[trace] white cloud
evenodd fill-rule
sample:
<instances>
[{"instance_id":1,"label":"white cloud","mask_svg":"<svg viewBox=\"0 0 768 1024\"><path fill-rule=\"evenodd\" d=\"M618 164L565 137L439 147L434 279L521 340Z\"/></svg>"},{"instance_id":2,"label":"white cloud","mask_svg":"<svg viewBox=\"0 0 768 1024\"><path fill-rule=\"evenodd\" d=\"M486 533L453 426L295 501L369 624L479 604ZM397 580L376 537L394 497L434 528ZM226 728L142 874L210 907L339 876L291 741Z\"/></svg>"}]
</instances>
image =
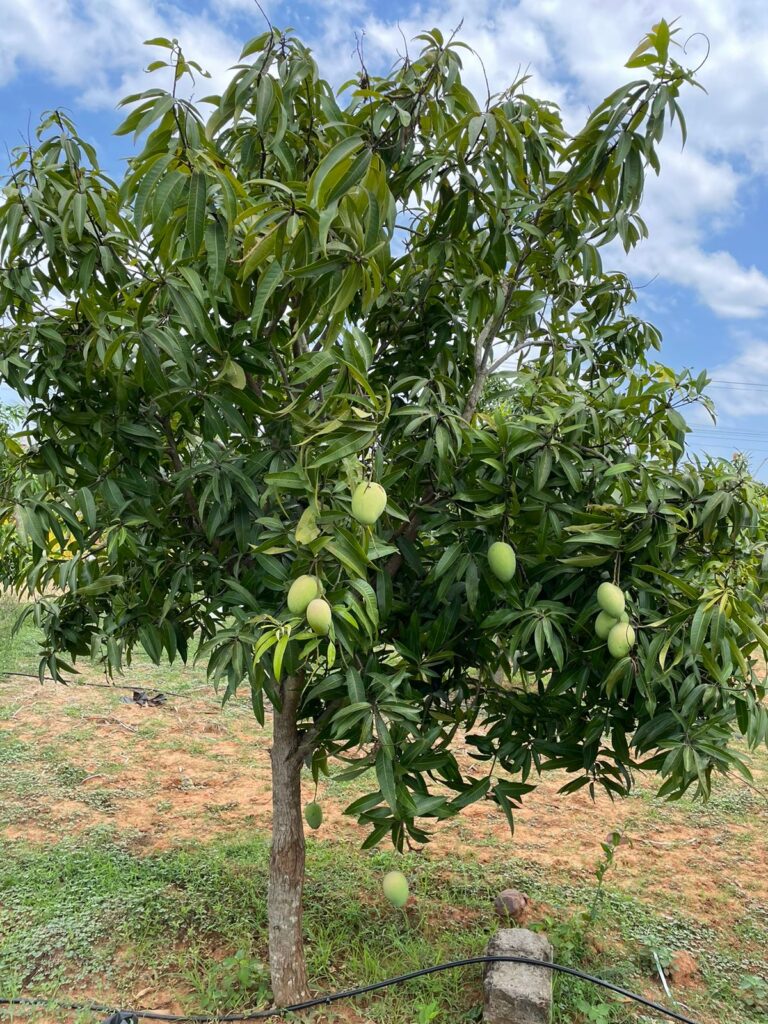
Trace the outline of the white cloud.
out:
<instances>
[{"instance_id":1,"label":"white cloud","mask_svg":"<svg viewBox=\"0 0 768 1024\"><path fill-rule=\"evenodd\" d=\"M681 244L679 240L671 240L669 245L658 239L645 244L640 255L629 263L636 279L642 271L649 276L655 274L670 282L690 288L700 301L720 317L738 319L758 318L768 312L768 277L754 266L746 267L739 264L730 252L723 251L707 252L693 244Z\"/></svg>"},{"instance_id":2,"label":"white cloud","mask_svg":"<svg viewBox=\"0 0 768 1024\"><path fill-rule=\"evenodd\" d=\"M143 40L157 36L178 37L186 54L197 58L219 83L226 79L226 70L237 58L242 41L222 30L217 19L205 10L193 15L177 7L142 0L2 0L4 19L4 45L0 53L0 85L7 84L22 70L29 69L56 85L75 89L83 105L92 109L112 108L124 94L150 88L143 68L161 52L142 46ZM210 85L203 89L204 94L211 91Z\"/></svg>"},{"instance_id":3,"label":"white cloud","mask_svg":"<svg viewBox=\"0 0 768 1024\"><path fill-rule=\"evenodd\" d=\"M768 417L768 341L761 336L738 332L732 338L737 351L732 358L722 362L708 372L714 383L711 393L716 402L720 424L724 427L735 421L751 417ZM765 422L763 431L768 442L768 421Z\"/></svg>"}]
</instances>

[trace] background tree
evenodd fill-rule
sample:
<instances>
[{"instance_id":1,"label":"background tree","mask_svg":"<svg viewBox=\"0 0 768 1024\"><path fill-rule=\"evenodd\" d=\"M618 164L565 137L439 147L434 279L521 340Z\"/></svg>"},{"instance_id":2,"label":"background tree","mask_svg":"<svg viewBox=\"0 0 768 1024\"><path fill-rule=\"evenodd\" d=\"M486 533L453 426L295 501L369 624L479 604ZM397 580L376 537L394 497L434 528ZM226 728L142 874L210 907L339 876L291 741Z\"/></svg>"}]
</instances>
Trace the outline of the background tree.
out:
<instances>
[{"instance_id":1,"label":"background tree","mask_svg":"<svg viewBox=\"0 0 768 1024\"><path fill-rule=\"evenodd\" d=\"M31 612L45 634L40 668L60 677L77 657L91 657L118 673L138 642L156 662L197 651L226 698L247 684L260 722L272 707L273 839L268 896L273 997L284 1005L307 991L300 922L304 856L300 779L305 765L317 780L333 756L371 780L371 791L347 809L371 830L366 843L426 841L428 819L447 819L475 800L495 800L509 819L538 771L559 768L574 775L565 787L626 793L638 768L660 773L662 796L708 792L713 772L744 768L729 743L736 732L758 744L767 734L755 657L768 641L758 619L764 541L755 487L744 469L684 460L684 405L701 400L706 381L652 362L660 334L631 313L633 292L625 276L603 270L600 247L618 237L628 249L646 232L636 210L668 118L683 123L677 93L693 77L670 56L671 29L660 21L628 62L642 73L598 105L580 132L568 133L554 104L531 99L522 80L480 103L460 81L462 44L433 31L420 37L423 50L382 79L362 71L339 103L300 40L272 30L248 43L224 93L195 105L177 93L178 83L200 71L171 40L153 40L168 56L149 65L172 92L158 86L125 101L132 109L119 131L146 139L119 184L99 169L94 152L60 111L44 117L34 144L15 152L0 214L0 374L26 401L33 441L15 486L15 515L33 555L17 582L40 595ZM596 587L608 578L623 586L638 644L625 656L613 659L593 632ZM333 617L327 636L285 607L290 583L307 573L320 580ZM369 478L386 487L386 513L370 527L351 517L351 492ZM517 549L518 572L504 585L488 570L487 547L503 538ZM509 403L477 412L487 379L504 366L512 375ZM451 747L461 732L485 772L466 779Z\"/></svg>"},{"instance_id":2,"label":"background tree","mask_svg":"<svg viewBox=\"0 0 768 1024\"><path fill-rule=\"evenodd\" d=\"M19 579L24 567L24 560L29 561L29 552L26 552L21 544L13 511L14 507L13 496L16 484L16 477L23 468L23 464L20 458L24 451L23 447L15 436L25 417L24 408L18 405L0 403L0 589L4 585L13 586L14 581Z\"/></svg>"}]
</instances>

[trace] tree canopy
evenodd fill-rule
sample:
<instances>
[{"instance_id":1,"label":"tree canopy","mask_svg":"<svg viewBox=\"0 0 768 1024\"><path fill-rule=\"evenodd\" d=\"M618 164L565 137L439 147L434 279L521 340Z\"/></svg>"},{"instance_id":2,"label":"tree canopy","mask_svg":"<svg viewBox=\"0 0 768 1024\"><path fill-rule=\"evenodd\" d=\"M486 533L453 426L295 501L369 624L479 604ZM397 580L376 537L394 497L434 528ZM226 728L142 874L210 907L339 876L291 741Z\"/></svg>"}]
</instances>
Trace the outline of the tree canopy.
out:
<instances>
[{"instance_id":1,"label":"tree canopy","mask_svg":"<svg viewBox=\"0 0 768 1024\"><path fill-rule=\"evenodd\" d=\"M659 331L635 315L631 282L603 266L602 247L616 238L628 249L646 235L639 211L647 169L659 170L658 146L669 122L685 127L677 96L694 78L675 58L674 32L662 20L627 63L636 72L572 133L554 104L532 98L522 77L500 95L478 100L461 81L463 43L432 30L420 37L421 52L381 78L362 70L339 96L320 76L309 50L294 36L271 30L248 43L223 94L193 104L176 87L201 69L168 40L152 40L166 57L150 64L158 85L123 101L131 110L118 132L144 140L119 183L99 168L95 152L60 110L44 116L33 144L14 153L0 211L0 375L26 402L31 443L5 500L28 547L13 582L40 595L32 611L45 634L40 672L67 673L76 658L92 657L117 673L139 643L155 661L201 656L225 698L247 685L262 723L267 702L280 709L292 680L301 756L317 777L333 756L371 780L370 792L348 809L370 828L369 843L428 839L427 819L445 819L480 798L496 801L509 818L540 770L564 769L573 776L565 790L588 786L625 794L640 767L660 773L663 796L709 791L712 773L744 767L729 743L736 733L762 743L768 728L757 661L768 645L762 623L765 499L743 466L686 457L684 407L705 398L706 378L658 364ZM597 587L608 579L622 587L637 645L617 660L594 635ZM329 635L318 635L285 606L289 584L302 573L318 577L333 611ZM351 492L364 479L385 486L387 512L371 527L350 516ZM514 546L518 571L504 584L488 569L487 548L500 539ZM460 731L479 765L468 776L452 747ZM505 400L487 401L488 380L505 373Z\"/></svg>"}]
</instances>

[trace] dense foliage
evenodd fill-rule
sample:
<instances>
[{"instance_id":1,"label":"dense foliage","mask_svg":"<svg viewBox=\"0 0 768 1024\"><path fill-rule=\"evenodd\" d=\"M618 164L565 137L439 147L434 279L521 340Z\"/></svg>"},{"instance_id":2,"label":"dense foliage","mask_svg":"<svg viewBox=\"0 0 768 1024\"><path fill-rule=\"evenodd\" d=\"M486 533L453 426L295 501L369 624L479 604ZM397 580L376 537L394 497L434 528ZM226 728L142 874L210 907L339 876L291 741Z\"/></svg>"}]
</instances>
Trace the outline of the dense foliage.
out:
<instances>
[{"instance_id":1,"label":"dense foliage","mask_svg":"<svg viewBox=\"0 0 768 1024\"><path fill-rule=\"evenodd\" d=\"M15 152L0 212L0 375L26 402L32 438L14 493L15 516L32 553L17 581L41 595L34 612L46 635L43 668L60 675L73 659L91 655L117 672L139 642L156 661L200 652L226 696L248 684L261 721L266 699L281 707L285 679L300 680L301 753L317 775L331 756L351 759L350 773L370 772L371 792L349 808L371 828L369 841L425 839L424 818L446 818L479 798L494 799L509 816L539 770L565 768L580 785L626 793L638 766L660 772L664 795L709 791L711 773L740 765L728 744L736 732L761 743L768 726L756 661L768 647L762 621L763 498L743 467L685 459L684 406L702 399L706 381L653 362L660 334L633 314L630 282L603 267L600 247L616 238L631 248L646 231L637 211L668 119L682 121L677 94L693 77L670 56L670 28L661 21L628 62L640 74L595 108L581 132L568 134L555 105L528 96L523 78L499 96L480 103L461 82L461 44L434 31L422 36L423 50L382 79L362 73L338 100L300 41L271 30L248 44L224 93L195 106L176 89L199 70L170 40L154 40L169 56L152 64L161 84L125 101L132 109L120 130L146 139L119 184L98 168L95 152L58 110L43 119L34 145ZM638 645L618 661L593 634L597 585L609 577L625 590ZM306 572L320 577L334 614L330 635L318 636L284 605L290 580ZM387 513L371 528L350 518L350 492L363 479L375 479L389 492ZM519 558L515 578L503 585L488 570L486 550L498 538L511 542ZM491 373L508 370L509 399L487 406L480 400ZM468 777L451 748L461 731L479 763Z\"/></svg>"}]
</instances>

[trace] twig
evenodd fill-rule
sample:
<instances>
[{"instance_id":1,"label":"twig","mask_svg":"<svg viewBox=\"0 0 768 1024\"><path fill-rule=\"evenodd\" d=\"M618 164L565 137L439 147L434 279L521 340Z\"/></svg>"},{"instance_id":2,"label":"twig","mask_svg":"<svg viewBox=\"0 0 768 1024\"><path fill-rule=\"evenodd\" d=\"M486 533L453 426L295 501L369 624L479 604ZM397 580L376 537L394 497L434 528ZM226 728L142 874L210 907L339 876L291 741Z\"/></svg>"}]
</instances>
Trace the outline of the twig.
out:
<instances>
[{"instance_id":1,"label":"twig","mask_svg":"<svg viewBox=\"0 0 768 1024\"><path fill-rule=\"evenodd\" d=\"M112 716L86 716L86 720L100 722L104 724L114 724L128 732L134 734L138 732L138 728L133 726L128 725L122 722L118 719Z\"/></svg>"},{"instance_id":2,"label":"twig","mask_svg":"<svg viewBox=\"0 0 768 1024\"><path fill-rule=\"evenodd\" d=\"M649 845L660 848L674 848L686 845L698 845L701 841L701 837L695 837L685 840L679 840L666 842L637 837L632 840L633 843L639 843Z\"/></svg>"},{"instance_id":3,"label":"twig","mask_svg":"<svg viewBox=\"0 0 768 1024\"><path fill-rule=\"evenodd\" d=\"M34 701L30 703L22 703L17 709L9 718L14 719L21 711L32 707L39 703L38 701Z\"/></svg>"}]
</instances>

